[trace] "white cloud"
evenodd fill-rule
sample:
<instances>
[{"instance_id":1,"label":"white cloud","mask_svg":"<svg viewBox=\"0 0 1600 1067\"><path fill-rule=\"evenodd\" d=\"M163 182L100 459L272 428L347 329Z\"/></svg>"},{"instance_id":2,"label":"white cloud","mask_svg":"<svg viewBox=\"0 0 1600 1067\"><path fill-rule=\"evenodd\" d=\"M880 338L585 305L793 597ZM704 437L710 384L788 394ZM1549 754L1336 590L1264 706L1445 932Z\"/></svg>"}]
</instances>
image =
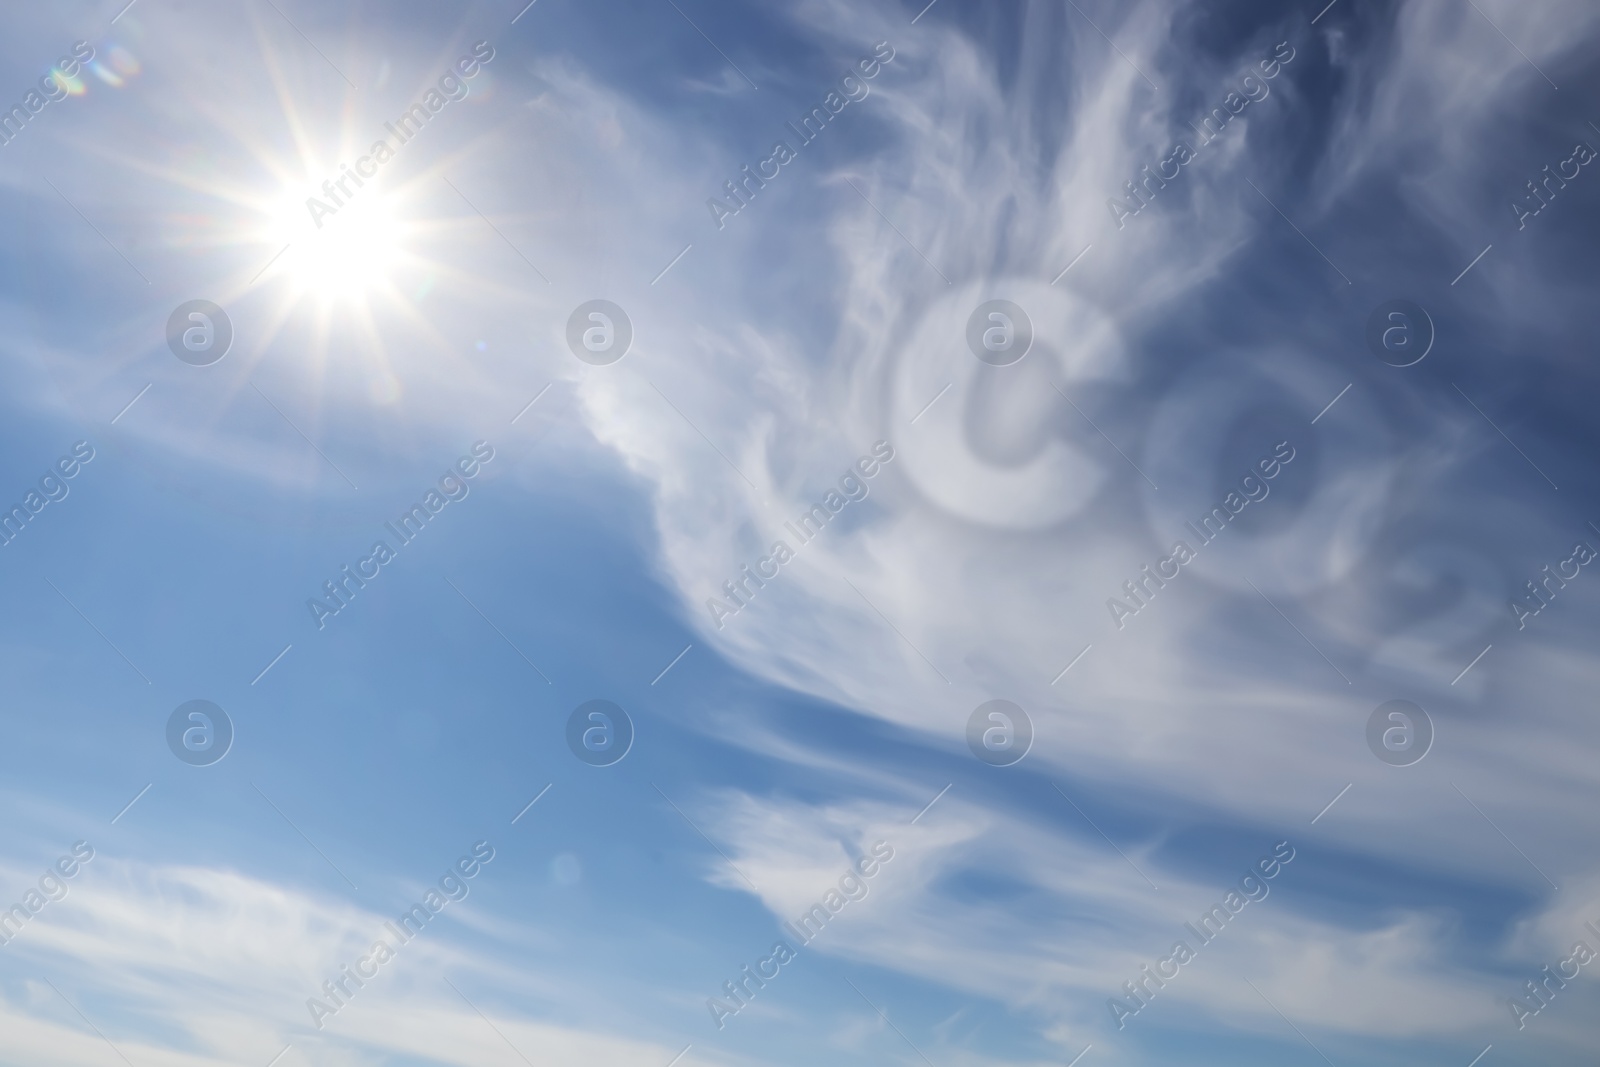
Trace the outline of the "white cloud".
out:
<instances>
[{"instance_id":1,"label":"white cloud","mask_svg":"<svg viewBox=\"0 0 1600 1067\"><path fill-rule=\"evenodd\" d=\"M1267 882L1267 897L1247 905L1206 945L1183 925L1197 922L1238 882L1206 881L1163 867L1150 849L1128 844L1129 862L1087 829L1070 834L1059 824L989 807L952 792L925 821L908 826L904 810L866 803L820 807L736 795L722 798L716 836L728 842L734 863L760 887L759 898L777 920L794 921L834 885L852 857L878 838L893 842L895 857L876 874L865 899L847 904L805 948L923 980L930 976L970 996L999 1001L1053 1034L1069 1055L1108 1035L1109 999L1182 940L1198 953L1128 1026L1152 1027L1197 1013L1260 1031L1278 1023L1274 1006L1305 1027L1337 1033L1395 1038L1447 1037L1496 1025L1500 981L1463 972L1452 956L1453 925L1423 911L1391 911L1371 928L1352 930L1304 913L1305 850ZM716 885L749 889L723 865L707 874ZM1273 1004L1264 1003L1246 980L1268 992ZM1262 855L1271 854L1274 842L1262 841Z\"/></svg>"},{"instance_id":2,"label":"white cloud","mask_svg":"<svg viewBox=\"0 0 1600 1067\"><path fill-rule=\"evenodd\" d=\"M42 913L4 950L37 975L0 999L0 1023L8 1034L5 1056L52 1067L103 1067L107 1039L135 1063L157 1067L215 1067L265 1063L290 1043L295 1049L280 1062L362 1067L401 1053L461 1067L520 1062L494 1030L539 1062L619 1065L667 1061L680 1050L623 1033L629 1024L616 1019L602 1030L506 1007L513 1003L553 1003L561 977L480 947L468 947L449 928L454 910L475 907L470 901L455 904L409 943L337 1014L315 1029L305 1003L338 968L366 952L375 938L386 937L385 916L231 871L194 867L157 867L100 856L73 883L68 896ZM495 922L492 943L521 942L526 932ZM104 1032L104 1039L87 1028L62 995ZM475 999L470 1006L443 980L447 978ZM713 1049L702 1060L738 1062Z\"/></svg>"}]
</instances>

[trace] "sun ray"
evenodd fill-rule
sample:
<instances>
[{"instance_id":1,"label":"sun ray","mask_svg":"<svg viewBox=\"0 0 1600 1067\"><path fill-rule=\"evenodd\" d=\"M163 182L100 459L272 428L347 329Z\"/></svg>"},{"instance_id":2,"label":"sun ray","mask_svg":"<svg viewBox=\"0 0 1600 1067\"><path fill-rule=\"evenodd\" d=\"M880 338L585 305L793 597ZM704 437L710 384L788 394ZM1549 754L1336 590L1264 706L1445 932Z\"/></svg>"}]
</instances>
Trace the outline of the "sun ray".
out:
<instances>
[{"instance_id":1,"label":"sun ray","mask_svg":"<svg viewBox=\"0 0 1600 1067\"><path fill-rule=\"evenodd\" d=\"M295 366L293 388L309 434L328 422L323 399L339 375L364 376L374 403L394 403L407 395L407 387L446 364L475 375L480 365L467 357L462 338L439 321L438 288L485 301L526 301L531 287L547 285L516 256L539 262L539 243L530 236L551 214L482 204L483 216L448 188L446 175L469 175L503 140L506 121L455 144L434 138L400 149L384 115L365 111L369 96L300 76L296 50L252 8L242 35L261 55L257 89L265 82L268 110L243 123L227 92L197 93L187 114L212 130L221 149L196 158L177 148L108 150L98 143L78 146L124 173L174 192L159 232L169 245L213 256L214 281L202 295L252 320L231 358L244 371L228 386L235 407L263 363L287 360ZM99 365L107 373L149 355L149 323L129 323L125 356ZM428 88L426 62L415 71L418 95ZM454 44L444 44L436 66L446 67ZM388 155L370 152L381 139ZM226 406L210 417L228 418Z\"/></svg>"}]
</instances>

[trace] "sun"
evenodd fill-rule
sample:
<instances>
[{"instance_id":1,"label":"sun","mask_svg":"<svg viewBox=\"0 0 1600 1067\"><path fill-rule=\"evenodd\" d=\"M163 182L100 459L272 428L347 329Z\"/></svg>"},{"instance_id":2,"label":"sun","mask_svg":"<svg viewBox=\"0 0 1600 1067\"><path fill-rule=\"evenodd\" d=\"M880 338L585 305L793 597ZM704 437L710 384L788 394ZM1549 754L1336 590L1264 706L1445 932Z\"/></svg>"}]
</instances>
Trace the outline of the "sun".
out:
<instances>
[{"instance_id":1,"label":"sun","mask_svg":"<svg viewBox=\"0 0 1600 1067\"><path fill-rule=\"evenodd\" d=\"M371 187L342 206L337 214L313 217L303 189L287 190L270 211L262 244L281 251L262 272L261 281L285 281L292 287L294 299L310 298L321 303L360 302L393 289L395 272L407 261L406 241L408 225L393 196Z\"/></svg>"},{"instance_id":2,"label":"sun","mask_svg":"<svg viewBox=\"0 0 1600 1067\"><path fill-rule=\"evenodd\" d=\"M499 138L493 130L458 145L409 149L407 168L397 170L395 136L404 144L418 136L417 117L400 120L409 136L368 108L353 90L335 107L310 92L292 57L280 55L267 36L258 32L255 45L277 103L245 123L225 98L201 90L189 100L198 126L226 148L140 155L101 146L96 149L116 169L139 173L174 190L163 230L168 247L182 252L210 278L203 295L232 313L242 329L236 347L254 366L282 337L320 390L330 375L363 377L374 403L397 403L409 368L460 356L462 337L439 324L444 292L469 292L474 299L515 299L524 293L522 281L461 250L504 239L492 218L480 212L446 175L468 170L474 150ZM123 76L138 66L131 57L113 64Z\"/></svg>"}]
</instances>

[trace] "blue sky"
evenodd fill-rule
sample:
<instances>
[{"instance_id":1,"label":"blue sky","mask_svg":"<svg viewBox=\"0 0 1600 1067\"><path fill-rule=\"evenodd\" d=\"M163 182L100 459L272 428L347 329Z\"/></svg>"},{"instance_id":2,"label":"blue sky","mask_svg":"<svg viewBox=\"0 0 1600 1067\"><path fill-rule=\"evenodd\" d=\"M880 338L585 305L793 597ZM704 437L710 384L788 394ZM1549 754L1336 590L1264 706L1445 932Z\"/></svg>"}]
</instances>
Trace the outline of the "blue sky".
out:
<instances>
[{"instance_id":1,"label":"blue sky","mask_svg":"<svg viewBox=\"0 0 1600 1067\"><path fill-rule=\"evenodd\" d=\"M587 1063L713 1065L1576 1064L1595 1047L1593 963L1540 1004L1525 987L1600 938L1600 736L1590 710L1600 594L1574 543L1600 548L1590 363L1600 174L1575 146L1600 146L1596 12L1575 0L1370 3L733 3L385 5L114 3L7 12L0 100L18 103L81 40L95 57L0 150L5 278L0 294L0 504L64 487L0 551L6 742L0 746L0 905L30 914L0 950L0 1065L11 1067ZM321 1027L306 1005L482 841L494 858ZM320 227L305 206L481 42L493 56ZM591 699L622 706L636 733L625 759L593 767L567 747L568 716ZM196 298L222 306L235 334L223 359L195 367L167 348L168 316ZM235 734L224 759L193 767L167 747L168 717L197 698L224 708ZM1025 709L1034 739L1021 761L994 767L968 748L973 709L1000 698ZM1368 748L1368 719L1391 699L1423 707L1434 735L1425 759L1396 767ZM618 362L581 360L566 338L574 308L600 298L625 310L634 339ZM995 299L1025 309L1033 347L1006 367L975 359L968 322ZM1368 320L1395 299L1426 309L1433 344L1413 366L1368 347ZM386 529L480 441L493 455L409 545ZM882 841L894 853L807 945L786 931ZM818 536L802 544L788 529L876 447L892 454ZM383 538L396 554L321 628L306 603ZM1294 856L1202 947L1189 930L1275 848ZM782 937L797 954L720 1026L707 1004ZM706 204L781 139L796 152L721 228ZM706 606L782 539L794 555L731 617ZM803 147L790 129L855 70L862 91ZM1183 941L1199 951L1143 1003L1124 990ZM1125 183L1196 148L1132 213ZM1549 568L1569 575L1535 616L1512 607ZM39 481L82 441L94 456L62 483ZM1217 506L1237 514L1211 544L1190 529ZM46 875L80 841L94 852L69 879ZM1233 115L1211 144L1194 129L1217 107Z\"/></svg>"}]
</instances>

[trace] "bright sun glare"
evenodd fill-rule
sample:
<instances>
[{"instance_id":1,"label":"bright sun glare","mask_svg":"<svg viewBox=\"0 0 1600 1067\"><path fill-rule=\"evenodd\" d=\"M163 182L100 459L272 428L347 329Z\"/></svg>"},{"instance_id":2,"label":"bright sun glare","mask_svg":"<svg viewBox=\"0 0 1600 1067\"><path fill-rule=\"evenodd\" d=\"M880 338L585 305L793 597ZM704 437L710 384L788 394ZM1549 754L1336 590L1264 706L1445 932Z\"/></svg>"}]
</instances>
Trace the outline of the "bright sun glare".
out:
<instances>
[{"instance_id":1,"label":"bright sun glare","mask_svg":"<svg viewBox=\"0 0 1600 1067\"><path fill-rule=\"evenodd\" d=\"M394 209L393 201L377 189L369 189L343 206L336 215L322 219L320 227L313 223L308 212L303 191L286 195L273 210L268 242L280 248L288 246L265 273L292 281L300 296L330 300L341 298L358 300L390 287L392 273L404 257L402 242L404 224Z\"/></svg>"}]
</instances>

